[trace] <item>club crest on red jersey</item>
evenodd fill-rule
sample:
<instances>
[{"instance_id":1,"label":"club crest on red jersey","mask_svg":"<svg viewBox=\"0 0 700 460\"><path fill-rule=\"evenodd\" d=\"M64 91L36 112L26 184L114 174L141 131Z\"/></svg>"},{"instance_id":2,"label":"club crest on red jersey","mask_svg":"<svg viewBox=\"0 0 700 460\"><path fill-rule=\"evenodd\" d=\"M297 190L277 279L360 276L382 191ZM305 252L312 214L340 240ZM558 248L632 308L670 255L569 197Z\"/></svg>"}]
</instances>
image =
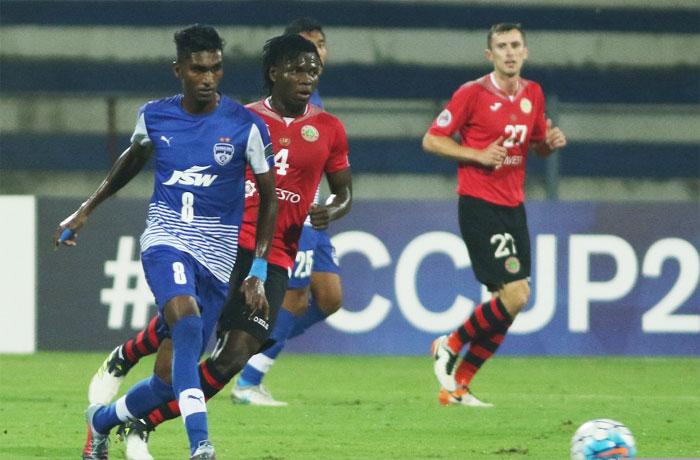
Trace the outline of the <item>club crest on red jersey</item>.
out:
<instances>
[{"instance_id":1,"label":"club crest on red jersey","mask_svg":"<svg viewBox=\"0 0 700 460\"><path fill-rule=\"evenodd\" d=\"M232 158L234 154L234 147L232 144L225 142L219 142L214 145L213 150L214 159L219 165L224 166L229 163Z\"/></svg>"},{"instance_id":2,"label":"club crest on red jersey","mask_svg":"<svg viewBox=\"0 0 700 460\"><path fill-rule=\"evenodd\" d=\"M523 97L520 102L520 108L523 113L528 114L532 111L532 105L531 101L527 98Z\"/></svg>"},{"instance_id":3,"label":"club crest on red jersey","mask_svg":"<svg viewBox=\"0 0 700 460\"><path fill-rule=\"evenodd\" d=\"M303 139L309 142L316 142L319 138L319 131L314 126L310 125L304 125L301 129L301 135Z\"/></svg>"}]
</instances>

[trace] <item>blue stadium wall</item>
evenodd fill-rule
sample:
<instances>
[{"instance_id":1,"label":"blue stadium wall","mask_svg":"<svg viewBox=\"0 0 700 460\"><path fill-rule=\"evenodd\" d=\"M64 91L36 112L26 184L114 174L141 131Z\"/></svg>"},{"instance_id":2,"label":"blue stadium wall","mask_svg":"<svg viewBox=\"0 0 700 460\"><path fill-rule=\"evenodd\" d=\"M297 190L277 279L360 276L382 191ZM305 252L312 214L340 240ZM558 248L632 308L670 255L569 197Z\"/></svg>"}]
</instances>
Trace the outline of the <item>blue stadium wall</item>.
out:
<instances>
[{"instance_id":1,"label":"blue stadium wall","mask_svg":"<svg viewBox=\"0 0 700 460\"><path fill-rule=\"evenodd\" d=\"M531 304L517 318L501 350L508 355L696 355L700 354L700 235L696 230L700 210L691 203L626 204L614 203L564 203L547 201L527 204L534 255ZM356 202L350 214L334 223L331 234L339 257L345 292L343 309L289 344L290 351L309 353L426 355L433 338L460 325L475 305L488 295L474 278L470 260L457 228L455 200L436 200L416 203L391 201ZM139 261L138 241L148 204L146 200L118 198L104 202L81 234L78 248L54 251L49 240L58 222L80 205L78 199L37 198L36 204L36 266L36 342L39 350L107 350L142 329L156 309Z\"/></svg>"},{"instance_id":2,"label":"blue stadium wall","mask_svg":"<svg viewBox=\"0 0 700 460\"><path fill-rule=\"evenodd\" d=\"M288 20L304 15L314 16L329 29L379 30L388 35L402 31L485 31L489 24L505 21L523 22L530 37L545 33L586 34L621 37L679 38L695 40L700 36L700 9L609 8L538 6L495 6L401 2L237 1L168 2L164 1L8 1L0 3L1 27L15 31L25 28L57 28L68 31L75 27L128 28L136 35L152 28L172 30L195 21L223 26L281 30ZM556 95L559 104L604 107L625 106L634 113L636 107L653 115L655 106L688 111L696 118L700 96L700 70L697 59L669 65L658 52L659 65L587 63L527 66L525 76L541 83L547 95ZM1 58L0 97L69 94L89 95L170 94L178 89L166 61L97 59L80 57L31 56L4 53ZM460 84L488 72L487 63L467 63L463 66L415 63L385 55L372 63L344 61L330 63L320 84L324 99L433 100L437 109ZM697 178L700 172L700 135L692 132L679 141L660 130L653 140L607 138L602 133L599 139L572 140L561 160L560 173L565 176L679 178ZM109 165L108 156L94 154L105 150L106 133L34 132L28 135L20 130L4 131L0 143L0 168L5 169L66 169L105 170ZM350 136L354 171L388 173L453 173L454 165L427 157L421 152L419 135L390 137ZM228 61L222 91L244 100L256 99L261 93L259 61L247 55L242 60ZM530 166L534 174L544 171L544 163L533 158ZM129 134L119 133L116 144L126 145ZM444 44L459 49L468 44ZM628 129L621 119L620 129ZM482 43L471 45L481 50ZM145 36L143 46L150 46Z\"/></svg>"}]
</instances>

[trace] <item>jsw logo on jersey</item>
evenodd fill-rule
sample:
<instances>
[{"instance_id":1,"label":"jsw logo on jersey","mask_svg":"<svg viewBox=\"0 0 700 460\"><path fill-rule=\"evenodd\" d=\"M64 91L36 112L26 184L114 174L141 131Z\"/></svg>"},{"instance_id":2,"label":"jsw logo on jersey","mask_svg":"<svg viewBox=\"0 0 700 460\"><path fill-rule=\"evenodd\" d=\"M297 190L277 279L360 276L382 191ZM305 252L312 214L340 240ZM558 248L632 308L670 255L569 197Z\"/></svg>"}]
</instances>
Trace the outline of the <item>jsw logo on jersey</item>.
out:
<instances>
[{"instance_id":1,"label":"jsw logo on jersey","mask_svg":"<svg viewBox=\"0 0 700 460\"><path fill-rule=\"evenodd\" d=\"M202 174L201 172L211 167L211 165L206 166L193 166L184 171L174 171L169 180L163 183L165 185L172 185L178 183L184 185L190 185L198 187L209 187L219 175L213 174Z\"/></svg>"}]
</instances>

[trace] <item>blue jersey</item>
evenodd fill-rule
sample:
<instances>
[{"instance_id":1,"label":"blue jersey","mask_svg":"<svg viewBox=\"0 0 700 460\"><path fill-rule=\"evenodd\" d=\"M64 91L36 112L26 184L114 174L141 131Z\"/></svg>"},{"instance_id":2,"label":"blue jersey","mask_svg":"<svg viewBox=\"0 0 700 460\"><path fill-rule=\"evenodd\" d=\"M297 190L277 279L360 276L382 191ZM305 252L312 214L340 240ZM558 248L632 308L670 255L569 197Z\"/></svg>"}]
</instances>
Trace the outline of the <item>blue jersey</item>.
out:
<instances>
[{"instance_id":1,"label":"blue jersey","mask_svg":"<svg viewBox=\"0 0 700 460\"><path fill-rule=\"evenodd\" d=\"M324 108L318 89L316 89L311 95L308 102L319 107Z\"/></svg>"},{"instance_id":2,"label":"blue jersey","mask_svg":"<svg viewBox=\"0 0 700 460\"><path fill-rule=\"evenodd\" d=\"M155 171L154 191L150 201L146 228L141 237L141 252L158 245L167 245L190 254L220 280L226 282L235 263L239 232L244 206L246 165L250 165L255 174L267 172L270 168L267 152L271 151L269 134L264 121L241 105L222 95L217 108L212 112L201 115L190 114L182 108L182 94L147 103L140 109L137 125L130 141L144 145L150 144L154 147Z\"/></svg>"}]
</instances>

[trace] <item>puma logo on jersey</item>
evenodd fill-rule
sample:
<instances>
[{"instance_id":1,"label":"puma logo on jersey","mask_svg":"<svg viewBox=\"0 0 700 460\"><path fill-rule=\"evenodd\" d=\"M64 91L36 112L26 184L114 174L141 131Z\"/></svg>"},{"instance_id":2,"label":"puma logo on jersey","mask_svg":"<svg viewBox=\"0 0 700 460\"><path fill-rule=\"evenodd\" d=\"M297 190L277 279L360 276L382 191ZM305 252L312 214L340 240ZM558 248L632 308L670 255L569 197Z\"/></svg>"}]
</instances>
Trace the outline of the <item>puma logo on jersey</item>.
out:
<instances>
[{"instance_id":1,"label":"puma logo on jersey","mask_svg":"<svg viewBox=\"0 0 700 460\"><path fill-rule=\"evenodd\" d=\"M496 102L489 107L491 111L495 112L496 111L502 106L502 103L500 102Z\"/></svg>"},{"instance_id":2,"label":"puma logo on jersey","mask_svg":"<svg viewBox=\"0 0 700 460\"><path fill-rule=\"evenodd\" d=\"M190 185L197 187L209 187L219 175L213 174L202 174L201 172L211 167L211 165L208 166L193 166L184 171L174 171L169 180L163 183L165 185L171 185L175 184Z\"/></svg>"},{"instance_id":3,"label":"puma logo on jersey","mask_svg":"<svg viewBox=\"0 0 700 460\"><path fill-rule=\"evenodd\" d=\"M169 148L170 146L170 141L175 137L167 137L163 135L160 138L162 141L166 143Z\"/></svg>"}]
</instances>

